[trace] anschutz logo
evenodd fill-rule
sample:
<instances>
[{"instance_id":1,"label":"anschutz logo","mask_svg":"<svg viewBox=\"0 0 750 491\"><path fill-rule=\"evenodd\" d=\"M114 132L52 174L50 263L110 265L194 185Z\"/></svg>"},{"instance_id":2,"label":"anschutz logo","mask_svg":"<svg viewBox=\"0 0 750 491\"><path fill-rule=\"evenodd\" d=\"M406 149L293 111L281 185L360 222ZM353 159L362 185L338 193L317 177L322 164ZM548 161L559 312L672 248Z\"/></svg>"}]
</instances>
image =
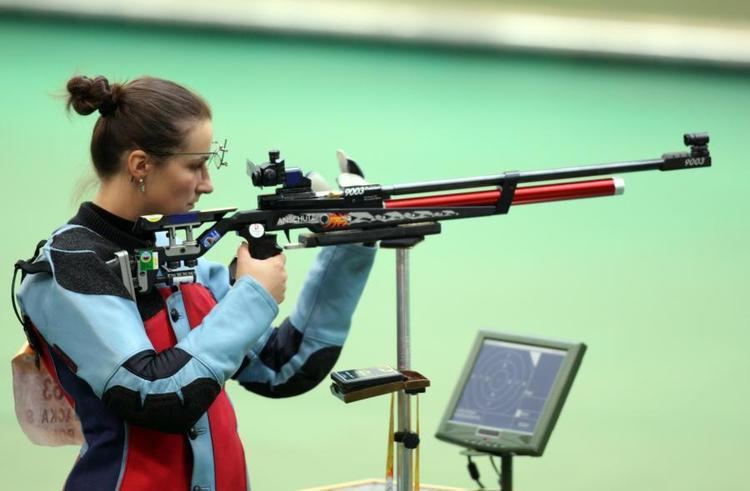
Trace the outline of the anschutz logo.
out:
<instances>
[{"instance_id":1,"label":"anschutz logo","mask_svg":"<svg viewBox=\"0 0 750 491\"><path fill-rule=\"evenodd\" d=\"M687 158L685 161L685 166L688 167L694 167L701 166L705 165L705 157L700 157L702 158Z\"/></svg>"}]
</instances>

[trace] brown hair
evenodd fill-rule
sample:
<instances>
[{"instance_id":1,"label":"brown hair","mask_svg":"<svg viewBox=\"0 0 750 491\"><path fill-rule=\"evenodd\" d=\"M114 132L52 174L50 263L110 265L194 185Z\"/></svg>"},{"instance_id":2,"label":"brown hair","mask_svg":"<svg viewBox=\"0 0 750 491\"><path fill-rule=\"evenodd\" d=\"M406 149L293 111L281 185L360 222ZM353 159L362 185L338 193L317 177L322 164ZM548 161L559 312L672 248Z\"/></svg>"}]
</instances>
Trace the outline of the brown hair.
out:
<instances>
[{"instance_id":1,"label":"brown hair","mask_svg":"<svg viewBox=\"0 0 750 491\"><path fill-rule=\"evenodd\" d=\"M140 148L155 155L165 155L179 150L190 127L189 122L211 119L210 107L202 98L179 84L158 78L144 77L122 84L111 84L103 75L93 79L83 76L77 76L70 79L67 84L68 97L67 109L73 108L78 114L88 115L97 110L101 113L93 129L91 144L91 155L95 170L101 179L111 177L119 171L120 158L124 152Z\"/></svg>"}]
</instances>

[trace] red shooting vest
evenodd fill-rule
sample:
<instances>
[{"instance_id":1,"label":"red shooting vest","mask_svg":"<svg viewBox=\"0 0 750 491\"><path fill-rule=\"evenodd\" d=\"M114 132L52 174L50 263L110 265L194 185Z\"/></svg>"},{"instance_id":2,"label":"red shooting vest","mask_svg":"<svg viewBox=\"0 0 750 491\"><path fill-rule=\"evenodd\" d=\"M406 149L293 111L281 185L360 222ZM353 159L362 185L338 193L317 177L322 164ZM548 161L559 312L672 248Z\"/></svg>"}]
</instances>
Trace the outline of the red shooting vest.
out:
<instances>
[{"instance_id":1,"label":"red shooting vest","mask_svg":"<svg viewBox=\"0 0 750 491\"><path fill-rule=\"evenodd\" d=\"M193 464L193 456L187 434L166 433L129 424L128 430L127 453L121 479L120 491L142 491L146 490L181 491L190 490ZM246 491L248 486L244 452L237 430L236 416L223 387L218 396L207 411L213 450L213 462L215 474L215 491ZM207 288L199 284L184 284L180 286L190 329L199 328L203 319L217 303ZM169 321L166 307L144 322L145 331L157 353L176 345L177 339ZM46 345L41 356L50 374L57 379L57 374ZM159 290L165 302L172 293L170 288ZM73 400L68 397L69 403L74 404Z\"/></svg>"}]
</instances>

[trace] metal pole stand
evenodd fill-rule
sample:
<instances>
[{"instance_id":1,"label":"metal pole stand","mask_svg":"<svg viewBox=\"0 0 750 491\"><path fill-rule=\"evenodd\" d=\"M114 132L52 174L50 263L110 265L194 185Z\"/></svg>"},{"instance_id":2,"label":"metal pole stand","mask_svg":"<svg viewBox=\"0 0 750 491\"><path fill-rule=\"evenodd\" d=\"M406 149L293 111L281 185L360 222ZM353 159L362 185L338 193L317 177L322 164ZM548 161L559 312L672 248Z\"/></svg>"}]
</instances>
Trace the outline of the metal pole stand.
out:
<instances>
[{"instance_id":1,"label":"metal pole stand","mask_svg":"<svg viewBox=\"0 0 750 491\"><path fill-rule=\"evenodd\" d=\"M513 454L509 453L501 454L501 466L500 487L501 491L512 491L512 483L513 479L512 475L513 467Z\"/></svg>"},{"instance_id":2,"label":"metal pole stand","mask_svg":"<svg viewBox=\"0 0 750 491\"><path fill-rule=\"evenodd\" d=\"M384 248L396 249L397 301L397 370L411 370L410 343L409 306L409 250L424 239L424 237L381 241L380 246ZM397 400L398 404L397 432L395 438L398 443L397 448L397 491L411 491L413 484L413 450L419 445L419 439L411 430L411 402L409 394L402 390L398 392Z\"/></svg>"}]
</instances>

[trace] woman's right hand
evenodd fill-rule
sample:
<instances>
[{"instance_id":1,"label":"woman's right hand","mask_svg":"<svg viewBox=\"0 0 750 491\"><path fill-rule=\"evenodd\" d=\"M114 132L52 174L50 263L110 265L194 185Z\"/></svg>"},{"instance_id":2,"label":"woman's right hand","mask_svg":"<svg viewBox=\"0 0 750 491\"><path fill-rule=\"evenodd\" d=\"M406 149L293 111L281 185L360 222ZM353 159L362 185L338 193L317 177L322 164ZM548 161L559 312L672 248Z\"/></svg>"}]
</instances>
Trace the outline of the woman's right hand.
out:
<instances>
[{"instance_id":1,"label":"woman's right hand","mask_svg":"<svg viewBox=\"0 0 750 491\"><path fill-rule=\"evenodd\" d=\"M249 252L249 248L247 243L243 242L238 248L237 253L236 278L238 279L244 275L248 275L252 277L268 291L278 304L282 303L285 297L287 274L285 267L286 257L281 254L262 260L252 258Z\"/></svg>"}]
</instances>

